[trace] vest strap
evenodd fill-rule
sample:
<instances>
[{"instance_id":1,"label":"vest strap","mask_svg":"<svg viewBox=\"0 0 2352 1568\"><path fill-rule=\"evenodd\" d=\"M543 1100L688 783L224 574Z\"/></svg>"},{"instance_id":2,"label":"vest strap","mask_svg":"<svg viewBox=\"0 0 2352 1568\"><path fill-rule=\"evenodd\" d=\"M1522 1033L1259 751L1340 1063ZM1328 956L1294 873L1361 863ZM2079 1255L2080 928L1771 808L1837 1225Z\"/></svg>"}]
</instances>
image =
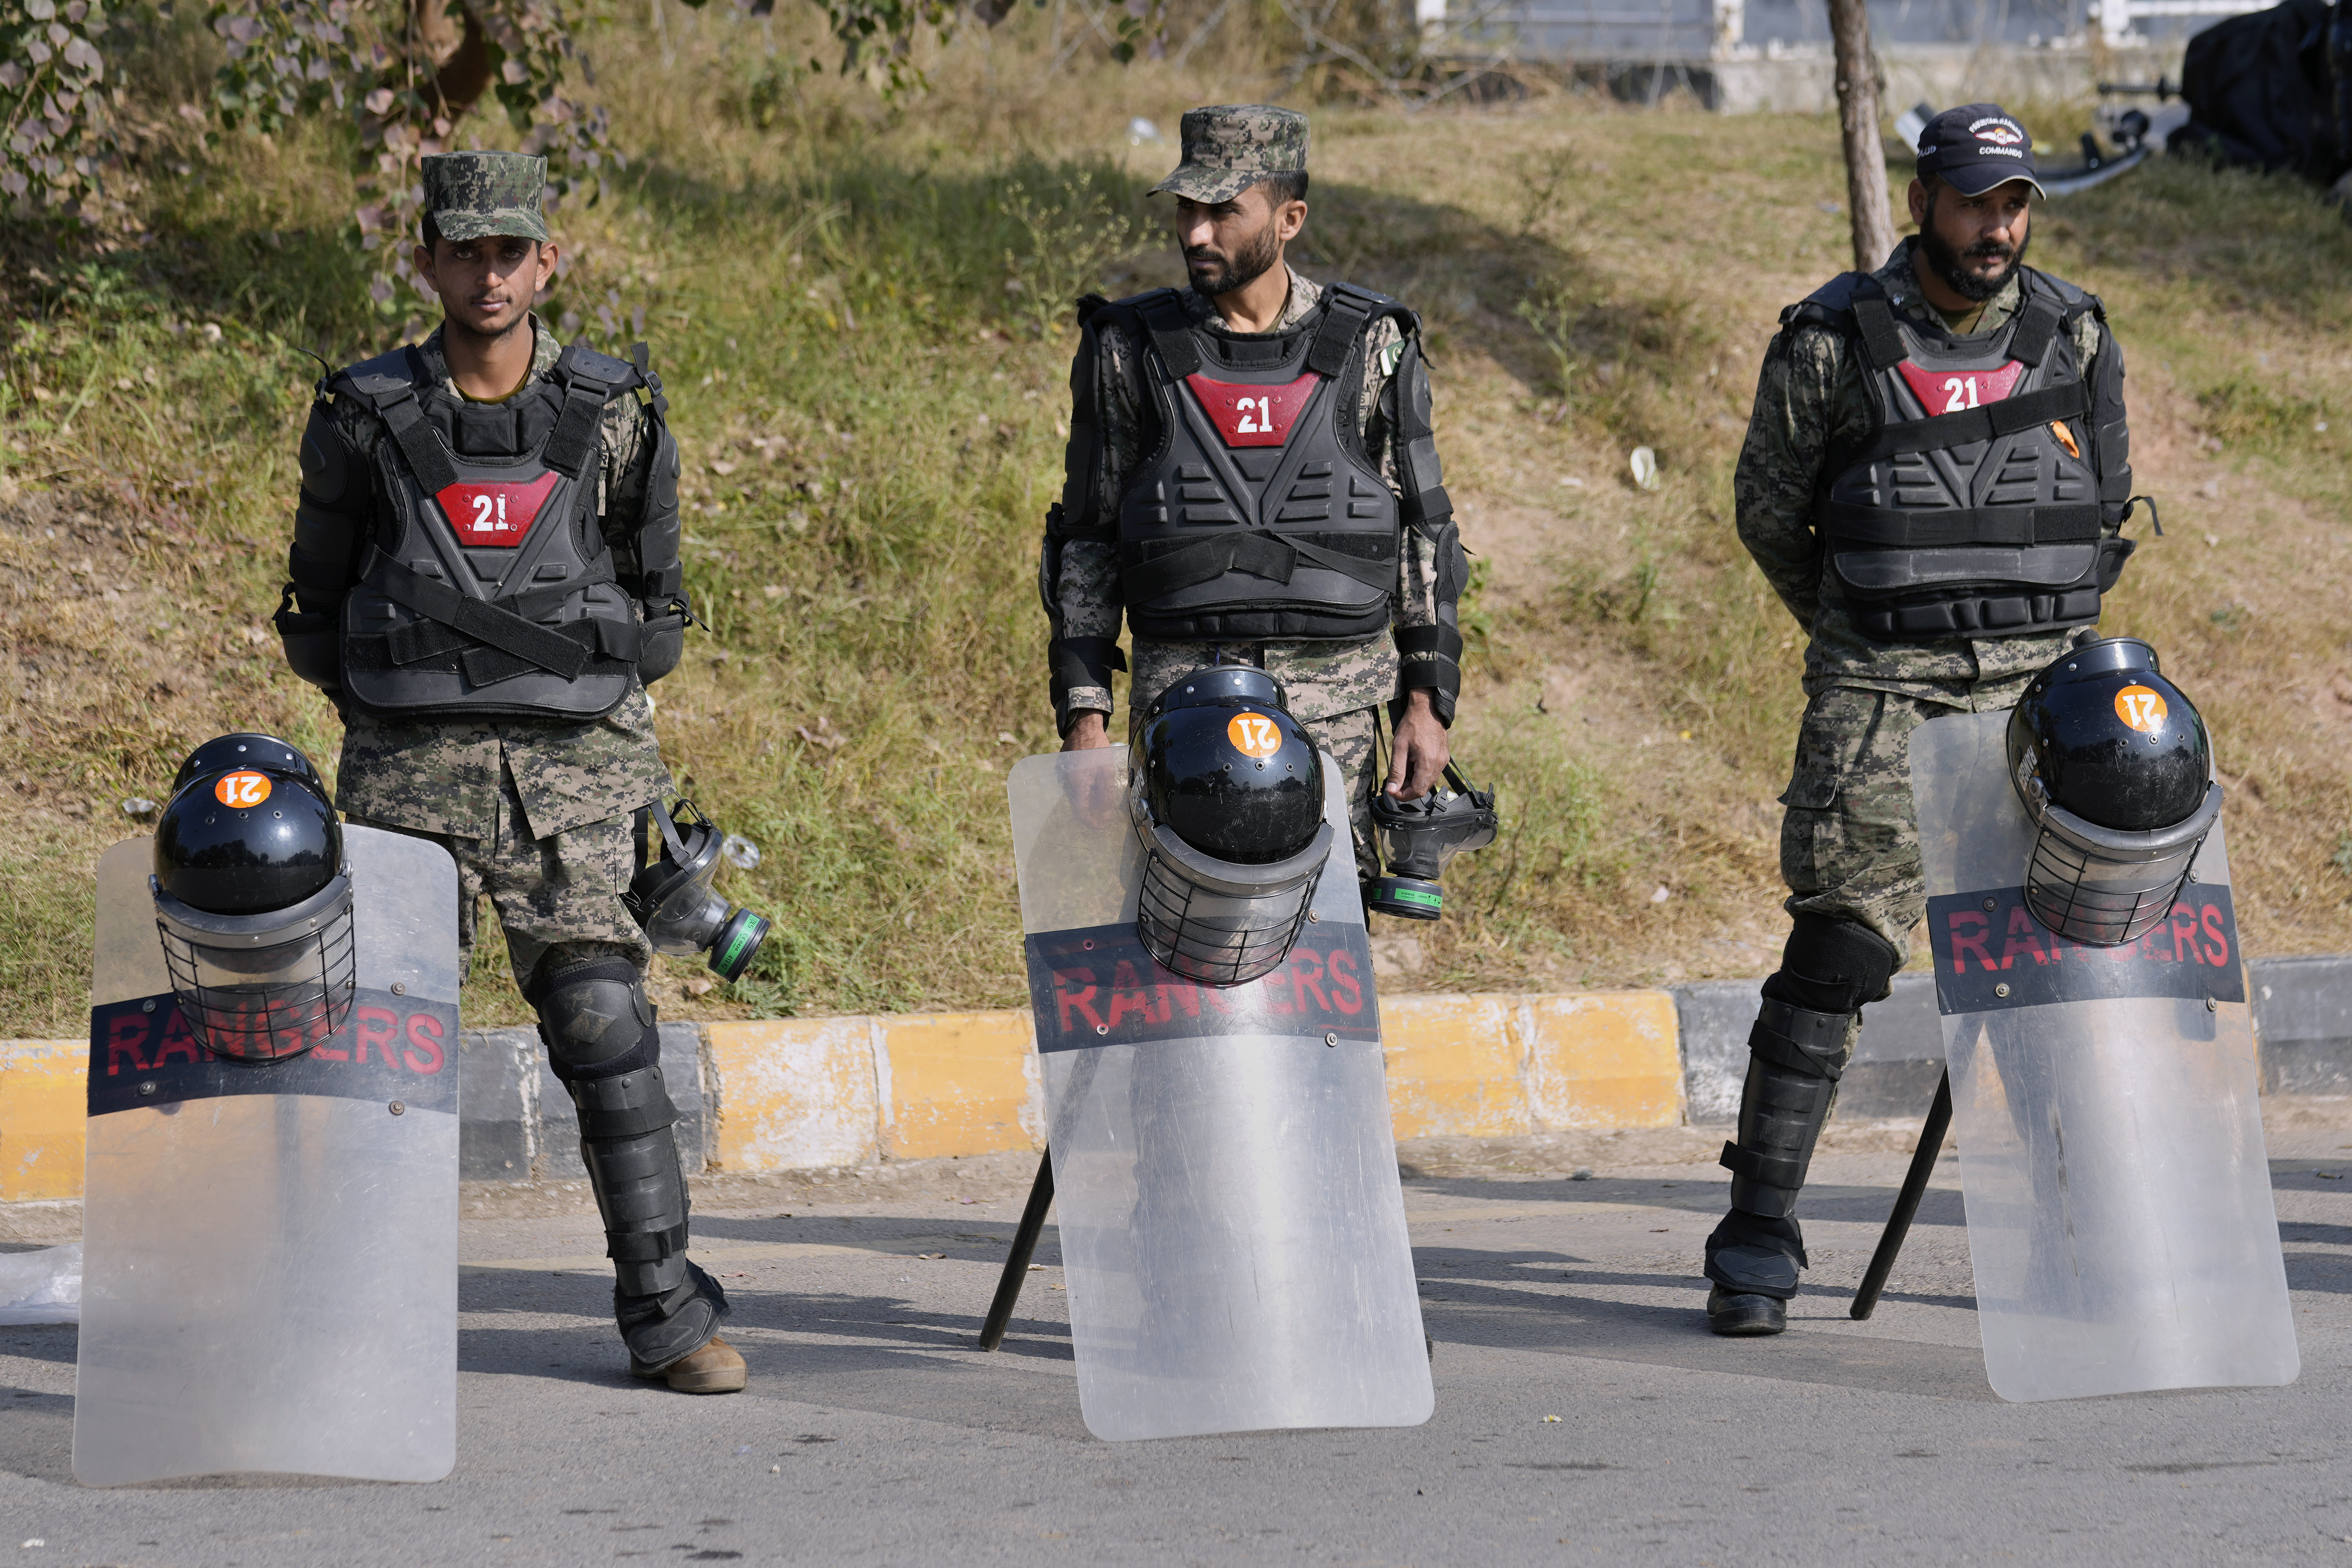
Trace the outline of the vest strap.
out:
<instances>
[{"instance_id":1,"label":"vest strap","mask_svg":"<svg viewBox=\"0 0 2352 1568\"><path fill-rule=\"evenodd\" d=\"M2063 319L2062 307L2038 293L2032 297L2021 311L2009 346L2010 356L2030 366L2038 366L2052 346Z\"/></svg>"},{"instance_id":2,"label":"vest strap","mask_svg":"<svg viewBox=\"0 0 2352 1568\"><path fill-rule=\"evenodd\" d=\"M448 584L425 576L376 551L365 578L378 584L388 596L428 620L453 629L466 637L569 679L577 679L587 662L588 649L582 642L499 605L467 595ZM400 649L393 648L396 661Z\"/></svg>"},{"instance_id":3,"label":"vest strap","mask_svg":"<svg viewBox=\"0 0 2352 1568\"><path fill-rule=\"evenodd\" d=\"M1371 318L1371 302L1344 287L1335 286L1326 290L1323 300L1325 313L1307 357L1307 367L1327 377L1336 378L1345 369Z\"/></svg>"},{"instance_id":4,"label":"vest strap","mask_svg":"<svg viewBox=\"0 0 2352 1568\"><path fill-rule=\"evenodd\" d=\"M1853 457L1843 459L1843 466L1857 466L1900 453L1942 450L2018 434L2054 421L2087 417L2091 409L2090 383L2076 381L2009 397L1971 409L1886 425Z\"/></svg>"},{"instance_id":5,"label":"vest strap","mask_svg":"<svg viewBox=\"0 0 2352 1568\"><path fill-rule=\"evenodd\" d=\"M581 480L586 465L598 447L604 412L613 394L604 384L578 375L568 387L556 426L542 451L542 460L575 481Z\"/></svg>"},{"instance_id":6,"label":"vest strap","mask_svg":"<svg viewBox=\"0 0 2352 1568\"><path fill-rule=\"evenodd\" d=\"M1874 294L1854 297L1850 308L1859 331L1864 351L1874 370L1883 373L1893 369L1907 357L1908 348L1896 323L1892 310L1883 297Z\"/></svg>"},{"instance_id":7,"label":"vest strap","mask_svg":"<svg viewBox=\"0 0 2352 1568\"><path fill-rule=\"evenodd\" d=\"M2026 548L2091 542L2100 536L2102 509L2096 504L1900 510L1828 501L1822 509L1822 519L1836 548L1906 551L1990 546Z\"/></svg>"},{"instance_id":8,"label":"vest strap","mask_svg":"<svg viewBox=\"0 0 2352 1568\"><path fill-rule=\"evenodd\" d=\"M389 397L369 399L400 448L411 470L429 496L436 497L458 480L453 461L425 418L414 387L404 387Z\"/></svg>"},{"instance_id":9,"label":"vest strap","mask_svg":"<svg viewBox=\"0 0 2352 1568\"><path fill-rule=\"evenodd\" d=\"M1124 568L1119 574L1123 598L1128 604L1145 603L1236 571L1287 585L1301 562L1339 574L1376 589L1392 589L1396 568L1392 557L1372 560L1341 553L1297 536L1263 530L1239 530L1183 544Z\"/></svg>"},{"instance_id":10,"label":"vest strap","mask_svg":"<svg viewBox=\"0 0 2352 1568\"><path fill-rule=\"evenodd\" d=\"M1173 290L1164 289L1145 296L1134 304L1137 312L1171 374L1179 381L1200 371L1203 363L1198 345L1193 339L1192 323L1183 311Z\"/></svg>"}]
</instances>

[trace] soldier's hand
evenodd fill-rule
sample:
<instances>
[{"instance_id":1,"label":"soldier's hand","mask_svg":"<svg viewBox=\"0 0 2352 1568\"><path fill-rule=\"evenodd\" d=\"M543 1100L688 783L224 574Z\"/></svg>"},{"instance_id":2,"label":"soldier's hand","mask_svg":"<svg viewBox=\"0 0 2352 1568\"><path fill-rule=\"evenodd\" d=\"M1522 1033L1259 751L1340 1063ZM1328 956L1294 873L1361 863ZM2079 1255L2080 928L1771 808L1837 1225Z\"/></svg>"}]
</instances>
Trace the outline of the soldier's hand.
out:
<instances>
[{"instance_id":1,"label":"soldier's hand","mask_svg":"<svg viewBox=\"0 0 2352 1568\"><path fill-rule=\"evenodd\" d=\"M1061 750L1066 752L1100 748L1109 744L1107 730L1106 715L1098 711L1089 710L1079 713L1063 740Z\"/></svg>"},{"instance_id":2,"label":"soldier's hand","mask_svg":"<svg viewBox=\"0 0 2352 1568\"><path fill-rule=\"evenodd\" d=\"M1392 761L1383 792L1393 798L1416 799L1426 794L1441 776L1451 756L1447 731L1436 718L1428 690L1419 689L1409 692L1404 710L1396 722L1392 738Z\"/></svg>"}]
</instances>

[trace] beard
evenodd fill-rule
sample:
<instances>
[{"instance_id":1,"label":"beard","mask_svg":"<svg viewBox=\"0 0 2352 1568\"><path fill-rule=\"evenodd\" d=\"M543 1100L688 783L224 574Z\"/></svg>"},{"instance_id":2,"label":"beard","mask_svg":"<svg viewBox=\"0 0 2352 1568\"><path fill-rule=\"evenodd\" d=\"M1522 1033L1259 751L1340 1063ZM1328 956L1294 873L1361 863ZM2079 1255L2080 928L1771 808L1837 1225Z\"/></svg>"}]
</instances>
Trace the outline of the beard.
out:
<instances>
[{"instance_id":1,"label":"beard","mask_svg":"<svg viewBox=\"0 0 2352 1568\"><path fill-rule=\"evenodd\" d=\"M1272 218L1229 259L1210 247L1189 248L1184 254L1191 287L1204 297L1213 297L1247 286L1267 272L1274 265L1281 250Z\"/></svg>"},{"instance_id":2,"label":"beard","mask_svg":"<svg viewBox=\"0 0 2352 1568\"><path fill-rule=\"evenodd\" d=\"M1997 242L1982 242L1963 251L1945 240L1934 227L1932 208L1920 234L1921 247L1935 275L1963 298L1981 304L2001 291L2016 275L2030 241L2012 247ZM1994 263L1990 273L1970 270L1968 263Z\"/></svg>"}]
</instances>

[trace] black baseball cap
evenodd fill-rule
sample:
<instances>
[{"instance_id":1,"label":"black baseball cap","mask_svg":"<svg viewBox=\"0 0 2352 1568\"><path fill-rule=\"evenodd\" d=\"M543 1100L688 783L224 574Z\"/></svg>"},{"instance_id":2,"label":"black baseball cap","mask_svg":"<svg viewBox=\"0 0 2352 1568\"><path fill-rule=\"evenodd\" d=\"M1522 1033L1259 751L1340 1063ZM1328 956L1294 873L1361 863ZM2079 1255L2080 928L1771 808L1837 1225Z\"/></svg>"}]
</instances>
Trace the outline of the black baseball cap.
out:
<instances>
[{"instance_id":1,"label":"black baseball cap","mask_svg":"<svg viewBox=\"0 0 2352 1568\"><path fill-rule=\"evenodd\" d=\"M1967 195L1979 195L2008 181L2022 179L2044 195L2038 180L2032 135L1999 104L1979 103L1944 110L1927 122L1918 140L1916 172L1923 178L1933 175Z\"/></svg>"}]
</instances>

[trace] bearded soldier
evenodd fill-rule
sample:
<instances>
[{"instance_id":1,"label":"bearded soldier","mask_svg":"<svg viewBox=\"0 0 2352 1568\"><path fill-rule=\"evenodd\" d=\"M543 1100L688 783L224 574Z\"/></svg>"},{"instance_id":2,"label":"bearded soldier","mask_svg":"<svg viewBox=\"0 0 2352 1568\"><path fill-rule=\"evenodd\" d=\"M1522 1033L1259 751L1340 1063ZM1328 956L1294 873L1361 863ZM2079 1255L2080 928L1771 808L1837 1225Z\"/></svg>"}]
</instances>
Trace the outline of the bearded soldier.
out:
<instances>
[{"instance_id":1,"label":"bearded soldier","mask_svg":"<svg viewBox=\"0 0 2352 1568\"><path fill-rule=\"evenodd\" d=\"M460 868L460 947L470 952L479 898L491 900L554 1068L575 1101L583 1152L616 1268L615 1312L635 1373L696 1394L740 1390L746 1363L715 1333L729 1310L720 1286L687 1259L688 1202L644 974L651 951L623 900L635 866L635 814L669 793L645 687L678 663L688 607L680 584L677 447L662 417L667 405L640 348L635 364L557 342L529 309L557 260L541 212L543 158L467 152L424 159L425 216L414 262L441 299L446 319L424 342L347 368L322 382L300 449L301 489L280 628L292 668L331 696L346 725L338 788L348 820L433 839Z\"/></svg>"},{"instance_id":2,"label":"bearded soldier","mask_svg":"<svg viewBox=\"0 0 2352 1568\"><path fill-rule=\"evenodd\" d=\"M1064 493L1048 513L1040 591L1051 623L1051 692L1066 751L1106 745L1122 618L1132 636L1129 711L1139 716L1177 676L1220 659L1263 668L1287 687L1291 713L1337 762L1349 789L1360 876L1379 875L1369 820L1374 788L1415 799L1442 774L1460 679L1456 603L1466 571L1430 427L1431 399L1416 316L1397 300L1346 283L1319 287L1286 264L1285 249L1307 221L1308 124L1301 114L1263 105L1199 108L1182 116L1181 166L1154 190L1177 196L1177 230L1192 286L1082 302ZM1382 775L1377 757L1383 704L1392 721L1391 759Z\"/></svg>"},{"instance_id":3,"label":"bearded soldier","mask_svg":"<svg viewBox=\"0 0 2352 1568\"><path fill-rule=\"evenodd\" d=\"M1732 1173L1729 1214L1706 1241L1709 1326L1722 1335L1779 1333L1807 1259L1794 1205L1867 1003L1886 997L1926 902L1908 769L1909 735L1923 721L1948 713L2006 710L2066 646L2070 630L2094 625L2134 545L2118 533L2132 507L2121 358L2097 298L2024 264L2032 197L2039 192L2030 135L1997 105L1946 110L1924 129L1908 208L1918 228L1874 274L1845 273L1787 311L1767 353L1735 484L1739 536L1809 638L1803 685L1809 698L1787 793L1780 856L1793 923L1779 972L1764 982L1738 1128L1721 1160Z\"/></svg>"}]
</instances>

